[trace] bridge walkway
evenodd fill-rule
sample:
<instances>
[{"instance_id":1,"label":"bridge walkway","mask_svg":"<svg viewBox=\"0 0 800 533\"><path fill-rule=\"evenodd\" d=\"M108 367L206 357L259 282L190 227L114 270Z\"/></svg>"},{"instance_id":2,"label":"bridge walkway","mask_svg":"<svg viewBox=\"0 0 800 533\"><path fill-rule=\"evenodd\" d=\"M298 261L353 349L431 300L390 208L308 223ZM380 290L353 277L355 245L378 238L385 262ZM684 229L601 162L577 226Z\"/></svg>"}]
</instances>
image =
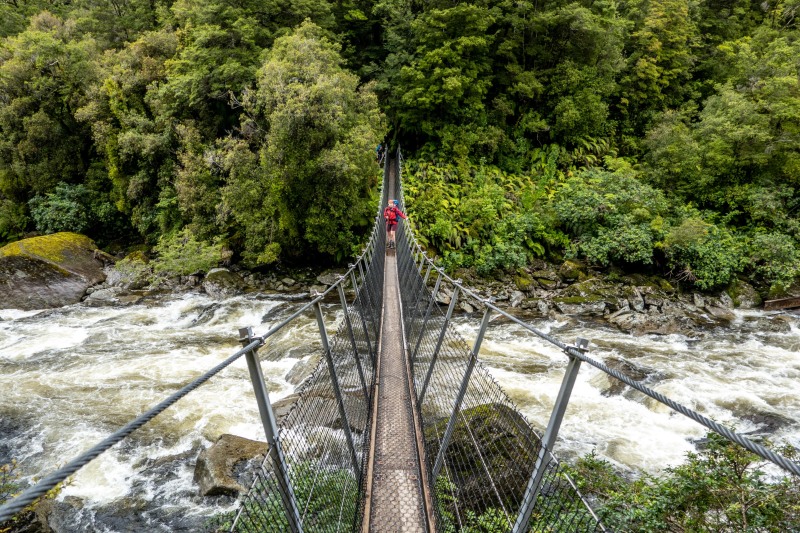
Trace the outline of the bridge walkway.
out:
<instances>
[{"instance_id":1,"label":"bridge walkway","mask_svg":"<svg viewBox=\"0 0 800 533\"><path fill-rule=\"evenodd\" d=\"M421 431L419 427L415 397L411 390L412 382L404 336L396 257L394 250L387 250L384 274L383 320L381 328L371 443L367 475L367 500L365 506L363 532L368 533L426 533L433 530L429 525L432 521L426 510L431 509L427 484L423 470ZM394 191L394 165L390 166L388 191Z\"/></svg>"}]
</instances>

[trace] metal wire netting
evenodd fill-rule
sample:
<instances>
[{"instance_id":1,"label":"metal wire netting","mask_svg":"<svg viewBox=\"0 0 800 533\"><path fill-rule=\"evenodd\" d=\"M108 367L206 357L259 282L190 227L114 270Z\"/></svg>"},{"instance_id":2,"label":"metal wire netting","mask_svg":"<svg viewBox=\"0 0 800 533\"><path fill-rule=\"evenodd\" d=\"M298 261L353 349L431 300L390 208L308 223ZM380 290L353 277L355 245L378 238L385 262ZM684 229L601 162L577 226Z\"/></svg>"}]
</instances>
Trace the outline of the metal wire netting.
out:
<instances>
[{"instance_id":1,"label":"metal wire netting","mask_svg":"<svg viewBox=\"0 0 800 533\"><path fill-rule=\"evenodd\" d=\"M212 525L218 531L243 532L282 532L294 530L286 509L291 507L287 494L293 493L303 531L324 532L355 531L360 526L365 487L364 472L369 443L369 424L373 402L376 351L382 311L384 256L382 251L385 239L376 219L376 227L371 240L371 251L353 268L349 280L354 292L353 300L348 303L343 290L340 295L344 300L342 317L330 342L329 359L324 346L315 371L297 388L295 405L279 425L278 436L292 488L282 487L280 474L269 454L255 473L255 480L235 514Z\"/></svg>"},{"instance_id":2,"label":"metal wire netting","mask_svg":"<svg viewBox=\"0 0 800 533\"><path fill-rule=\"evenodd\" d=\"M447 283L440 277L430 278L431 270L421 256L413 254L411 246L398 246L397 257L403 303L403 315L425 445L426 467L433 492L437 532L473 531L488 525L496 530L512 530L523 506L528 484L540 453L544 467L528 527L530 531L605 531L558 461L550 452L541 450L541 440L481 362L473 359L472 348L452 326L445 308L452 312L451 301L459 298L476 310L484 307L481 301L466 301L455 286ZM398 232L398 242L411 242L404 225ZM451 416L453 429L448 442L444 443ZM438 476L436 470L437 458L445 445ZM439 303L434 296L430 285L439 294ZM457 406L462 385L465 390Z\"/></svg>"}]
</instances>

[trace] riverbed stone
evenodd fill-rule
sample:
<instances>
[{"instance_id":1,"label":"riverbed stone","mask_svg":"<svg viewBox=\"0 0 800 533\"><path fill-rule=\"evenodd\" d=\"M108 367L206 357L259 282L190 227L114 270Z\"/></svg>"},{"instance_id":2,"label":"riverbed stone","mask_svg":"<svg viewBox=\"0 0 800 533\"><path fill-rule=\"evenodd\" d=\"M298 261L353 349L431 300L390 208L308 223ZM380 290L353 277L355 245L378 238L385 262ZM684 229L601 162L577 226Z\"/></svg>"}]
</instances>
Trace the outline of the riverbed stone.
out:
<instances>
[{"instance_id":1,"label":"riverbed stone","mask_svg":"<svg viewBox=\"0 0 800 533\"><path fill-rule=\"evenodd\" d=\"M122 291L122 289L118 287L110 287L94 290L89 294L85 301L86 304L95 307L116 305L120 303L119 296Z\"/></svg>"},{"instance_id":2,"label":"riverbed stone","mask_svg":"<svg viewBox=\"0 0 800 533\"><path fill-rule=\"evenodd\" d=\"M230 495L235 496L246 491L247 488L240 484L234 474L238 463L263 460L268 450L268 444L224 433L212 446L202 451L197 459L194 475L194 480L199 486L200 496Z\"/></svg>"},{"instance_id":3,"label":"riverbed stone","mask_svg":"<svg viewBox=\"0 0 800 533\"><path fill-rule=\"evenodd\" d=\"M297 362L286 375L285 378L290 384L297 386L312 374L319 364L321 356L317 354L312 354L312 355Z\"/></svg>"},{"instance_id":4,"label":"riverbed stone","mask_svg":"<svg viewBox=\"0 0 800 533\"><path fill-rule=\"evenodd\" d=\"M705 308L711 316L718 320L725 322L732 322L735 318L735 314L728 309L714 305L706 305Z\"/></svg>"},{"instance_id":5,"label":"riverbed stone","mask_svg":"<svg viewBox=\"0 0 800 533\"><path fill-rule=\"evenodd\" d=\"M334 285L345 272L346 271L335 269L331 269L333 270L328 270L317 276L316 279L319 283L323 285L328 286Z\"/></svg>"},{"instance_id":6,"label":"riverbed stone","mask_svg":"<svg viewBox=\"0 0 800 533\"><path fill-rule=\"evenodd\" d=\"M592 300L592 299L577 297L566 297L562 298L554 298L553 302L560 312L567 315L602 315L606 307L606 303L598 299Z\"/></svg>"},{"instance_id":7,"label":"riverbed stone","mask_svg":"<svg viewBox=\"0 0 800 533\"><path fill-rule=\"evenodd\" d=\"M104 281L106 276L103 270L104 262L94 242L86 236L69 232L62 232L49 235L20 240L0 248L0 294L4 294L0 302L0 308L12 308L28 310L58 307L79 302L89 287Z\"/></svg>"},{"instance_id":8,"label":"riverbed stone","mask_svg":"<svg viewBox=\"0 0 800 533\"><path fill-rule=\"evenodd\" d=\"M728 289L728 292L732 299L735 307L745 309L752 309L760 307L763 302L761 297L752 285L742 280L735 280Z\"/></svg>"},{"instance_id":9,"label":"riverbed stone","mask_svg":"<svg viewBox=\"0 0 800 533\"><path fill-rule=\"evenodd\" d=\"M567 260L559 266L558 274L563 281L570 282L575 281L586 276L585 269L587 268L583 264L577 261Z\"/></svg>"},{"instance_id":10,"label":"riverbed stone","mask_svg":"<svg viewBox=\"0 0 800 533\"><path fill-rule=\"evenodd\" d=\"M525 297L524 293L520 291L514 291L510 297L510 304L512 308L516 308L520 306Z\"/></svg>"},{"instance_id":11,"label":"riverbed stone","mask_svg":"<svg viewBox=\"0 0 800 533\"><path fill-rule=\"evenodd\" d=\"M206 275L202 285L205 292L214 298L220 298L234 295L240 293L245 290L246 285L240 276L226 268L213 268Z\"/></svg>"}]
</instances>

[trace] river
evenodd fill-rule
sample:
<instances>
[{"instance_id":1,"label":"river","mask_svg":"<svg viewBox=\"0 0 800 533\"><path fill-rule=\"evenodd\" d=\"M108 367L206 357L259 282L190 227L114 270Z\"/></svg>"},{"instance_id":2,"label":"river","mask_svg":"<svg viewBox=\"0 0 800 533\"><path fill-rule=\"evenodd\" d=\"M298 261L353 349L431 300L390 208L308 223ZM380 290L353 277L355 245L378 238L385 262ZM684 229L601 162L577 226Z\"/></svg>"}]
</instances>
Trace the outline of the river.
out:
<instances>
[{"instance_id":1,"label":"river","mask_svg":"<svg viewBox=\"0 0 800 533\"><path fill-rule=\"evenodd\" d=\"M91 307L81 304L40 312L0 310L0 464L16 458L23 480L30 481L61 465L237 350L237 328L250 325L261 334L300 304L251 294L217 302L199 293L154 297L126 307ZM199 531L210 515L232 509L230 498L200 498L192 479L196 455L224 432L264 440L245 362L241 359L75 475L59 496L55 516L58 532ZM650 387L718 421L800 447L800 394L800 321L792 314L773 315L739 311L733 328L715 330L695 339L679 335L634 337L607 327L548 319L535 324L567 341L579 336L592 340L591 356L606 363L629 365ZM624 468L653 471L679 462L705 432L702 427L629 389L614 387L602 373L583 365L561 431L557 454L567 458L595 451ZM539 428L545 425L567 361L562 353L513 324L497 320L489 330L481 352L482 359L524 414ZM262 351L265 374L273 402L291 393L300 378L290 370L308 361L319 350L317 324L310 313L278 333ZM470 343L480 317L457 317L456 326ZM338 315L333 307L326 309L326 319L332 334Z\"/></svg>"}]
</instances>

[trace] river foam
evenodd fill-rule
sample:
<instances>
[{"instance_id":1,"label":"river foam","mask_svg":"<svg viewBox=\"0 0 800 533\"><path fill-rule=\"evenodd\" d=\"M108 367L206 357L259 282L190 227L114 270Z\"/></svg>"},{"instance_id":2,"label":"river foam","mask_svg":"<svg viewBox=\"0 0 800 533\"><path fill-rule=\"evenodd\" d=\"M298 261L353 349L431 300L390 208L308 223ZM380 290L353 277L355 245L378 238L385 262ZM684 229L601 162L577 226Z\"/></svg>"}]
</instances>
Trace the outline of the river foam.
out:
<instances>
[{"instance_id":1,"label":"river foam","mask_svg":"<svg viewBox=\"0 0 800 533\"><path fill-rule=\"evenodd\" d=\"M162 297L126 307L91 308L80 304L46 312L0 311L0 462L16 458L26 481L47 474L239 350L237 328L251 326L261 335L302 305L250 295L217 301L201 294ZM232 508L232 500L199 498L192 477L196 455L224 432L263 441L263 432L244 360L239 360L75 475L59 496L69 531L196 531L210 515ZM759 312L736 312L740 328L717 331L698 339L679 335L634 337L611 329L551 320L540 321L536 326L569 342L579 336L591 339L591 356L608 364L628 364L642 374L645 384L720 422L800 445L800 400L795 390L800 371L800 327L793 316L779 318L791 326L777 332L744 327L754 321L779 319ZM594 451L625 468L653 471L680 462L706 432L702 427L627 387L617 388L604 373L583 364L559 437L555 453L567 459ZM546 424L568 360L560 350L512 324L496 322L491 325L481 350L482 360L519 408L540 431ZM312 313L307 313L271 338L259 354L273 402L292 393L297 380L291 371L319 354L319 332ZM471 345L479 319L459 316L454 323ZM326 306L325 317L331 336L342 314ZM314 444L287 430L287 444L300 449ZM75 497L81 501L80 509L71 507Z\"/></svg>"}]
</instances>

